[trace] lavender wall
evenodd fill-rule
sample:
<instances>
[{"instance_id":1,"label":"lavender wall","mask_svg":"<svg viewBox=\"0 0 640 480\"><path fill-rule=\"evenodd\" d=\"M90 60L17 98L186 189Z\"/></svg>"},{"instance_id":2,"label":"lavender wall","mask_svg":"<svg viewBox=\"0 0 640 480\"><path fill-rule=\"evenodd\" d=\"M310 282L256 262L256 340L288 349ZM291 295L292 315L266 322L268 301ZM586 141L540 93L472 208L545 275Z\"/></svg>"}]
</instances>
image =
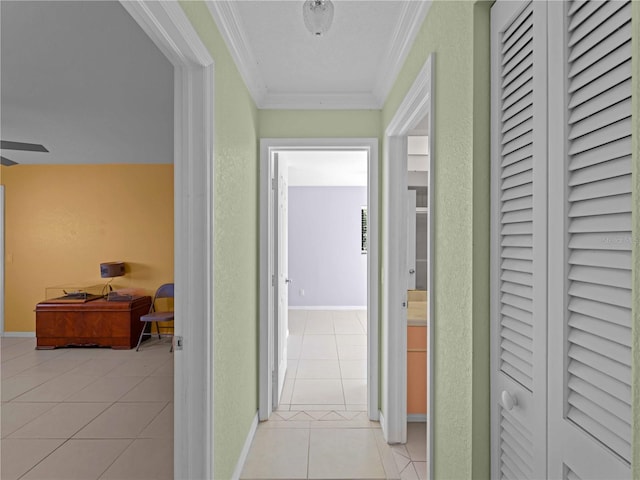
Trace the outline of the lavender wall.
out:
<instances>
[{"instance_id":1,"label":"lavender wall","mask_svg":"<svg viewBox=\"0 0 640 480\"><path fill-rule=\"evenodd\" d=\"M366 205L367 197L367 187L289 187L289 277L293 280L289 292L289 306L367 306L366 292L367 256L362 254L360 248L360 207ZM299 292L304 289L304 296Z\"/></svg>"}]
</instances>

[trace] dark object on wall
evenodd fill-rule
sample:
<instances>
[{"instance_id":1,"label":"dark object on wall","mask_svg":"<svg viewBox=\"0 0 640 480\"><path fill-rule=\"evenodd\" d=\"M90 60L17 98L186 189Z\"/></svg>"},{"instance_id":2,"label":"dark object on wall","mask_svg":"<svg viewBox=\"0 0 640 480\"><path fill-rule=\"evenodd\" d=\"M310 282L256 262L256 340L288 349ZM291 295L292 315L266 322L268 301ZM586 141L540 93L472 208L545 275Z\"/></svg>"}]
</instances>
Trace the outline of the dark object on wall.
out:
<instances>
[{"instance_id":1,"label":"dark object on wall","mask_svg":"<svg viewBox=\"0 0 640 480\"><path fill-rule=\"evenodd\" d=\"M124 262L108 262L100 264L100 273L102 278L109 278L121 276L125 275L125 266Z\"/></svg>"}]
</instances>

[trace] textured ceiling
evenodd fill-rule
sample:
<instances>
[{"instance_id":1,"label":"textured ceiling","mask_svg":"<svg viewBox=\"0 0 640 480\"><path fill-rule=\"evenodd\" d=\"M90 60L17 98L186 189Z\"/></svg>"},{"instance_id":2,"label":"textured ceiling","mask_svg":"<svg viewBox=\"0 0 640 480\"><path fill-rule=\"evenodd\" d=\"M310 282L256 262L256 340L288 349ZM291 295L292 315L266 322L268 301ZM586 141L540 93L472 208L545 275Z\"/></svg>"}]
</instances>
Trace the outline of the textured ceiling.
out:
<instances>
[{"instance_id":1,"label":"textured ceiling","mask_svg":"<svg viewBox=\"0 0 640 480\"><path fill-rule=\"evenodd\" d=\"M260 0L209 0L207 4L259 108L329 108L346 109L353 108L376 109L381 107L406 57L430 5L430 1L406 0L332 0L335 6L333 23L325 35L318 38L305 29L302 13L303 0L268 1Z\"/></svg>"}]
</instances>

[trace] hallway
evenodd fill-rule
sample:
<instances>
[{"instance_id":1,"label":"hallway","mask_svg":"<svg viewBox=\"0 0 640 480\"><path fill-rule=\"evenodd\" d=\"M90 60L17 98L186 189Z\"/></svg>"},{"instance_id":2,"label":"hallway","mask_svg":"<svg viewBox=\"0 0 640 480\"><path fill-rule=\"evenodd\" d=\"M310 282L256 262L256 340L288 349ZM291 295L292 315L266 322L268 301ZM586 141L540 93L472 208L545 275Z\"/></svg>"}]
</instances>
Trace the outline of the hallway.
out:
<instances>
[{"instance_id":1,"label":"hallway","mask_svg":"<svg viewBox=\"0 0 640 480\"><path fill-rule=\"evenodd\" d=\"M260 424L252 444L241 478L246 479L390 479L415 480L426 478L426 442L425 424L409 424L409 444L390 446L384 441L379 423L370 421L366 412L366 357L366 311L343 311L289 310L288 371L283 391L283 401L268 421Z\"/></svg>"}]
</instances>

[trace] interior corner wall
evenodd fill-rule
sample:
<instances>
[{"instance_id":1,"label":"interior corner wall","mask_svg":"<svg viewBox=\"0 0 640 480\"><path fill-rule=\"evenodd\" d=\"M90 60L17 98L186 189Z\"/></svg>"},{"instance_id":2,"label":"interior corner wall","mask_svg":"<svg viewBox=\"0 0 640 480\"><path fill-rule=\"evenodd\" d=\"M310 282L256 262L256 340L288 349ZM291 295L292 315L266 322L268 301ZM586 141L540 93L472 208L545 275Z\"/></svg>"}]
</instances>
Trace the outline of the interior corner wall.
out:
<instances>
[{"instance_id":1,"label":"interior corner wall","mask_svg":"<svg viewBox=\"0 0 640 480\"><path fill-rule=\"evenodd\" d=\"M489 176L490 154L488 139L490 84L485 70L490 63L489 41L487 36L490 2L453 2L436 0L432 4L405 64L388 97L382 112L384 129L388 125L429 55L435 52L433 112L434 138L432 143L434 163L433 180L434 184L432 212L434 223L433 329L435 338L434 365L434 410L430 412L436 440L433 446L434 478L478 479L490 477L489 378L489 314L487 285L489 280L488 256L489 252Z\"/></svg>"},{"instance_id":2,"label":"interior corner wall","mask_svg":"<svg viewBox=\"0 0 640 480\"><path fill-rule=\"evenodd\" d=\"M6 200L5 269L5 332L35 332L35 305L45 299L46 288L62 284L93 285L106 283L99 274L99 264L108 261L125 261L127 275L114 279L113 286L141 288L151 296L160 284L173 281L174 238L173 233L173 165L162 164L146 165L18 165L3 169L2 174Z\"/></svg>"},{"instance_id":3,"label":"interior corner wall","mask_svg":"<svg viewBox=\"0 0 640 480\"><path fill-rule=\"evenodd\" d=\"M367 204L367 187L294 186L289 188L288 223L288 266L289 276L292 280L289 290L289 307L356 307L367 308L367 256L361 251L361 207Z\"/></svg>"},{"instance_id":4,"label":"interior corner wall","mask_svg":"<svg viewBox=\"0 0 640 480\"><path fill-rule=\"evenodd\" d=\"M258 136L258 111L204 1L179 1L182 8L214 60L214 203L214 287L215 291L214 312L215 321L214 332L214 479L227 479L232 477L258 409L258 316L259 285Z\"/></svg>"}]
</instances>

